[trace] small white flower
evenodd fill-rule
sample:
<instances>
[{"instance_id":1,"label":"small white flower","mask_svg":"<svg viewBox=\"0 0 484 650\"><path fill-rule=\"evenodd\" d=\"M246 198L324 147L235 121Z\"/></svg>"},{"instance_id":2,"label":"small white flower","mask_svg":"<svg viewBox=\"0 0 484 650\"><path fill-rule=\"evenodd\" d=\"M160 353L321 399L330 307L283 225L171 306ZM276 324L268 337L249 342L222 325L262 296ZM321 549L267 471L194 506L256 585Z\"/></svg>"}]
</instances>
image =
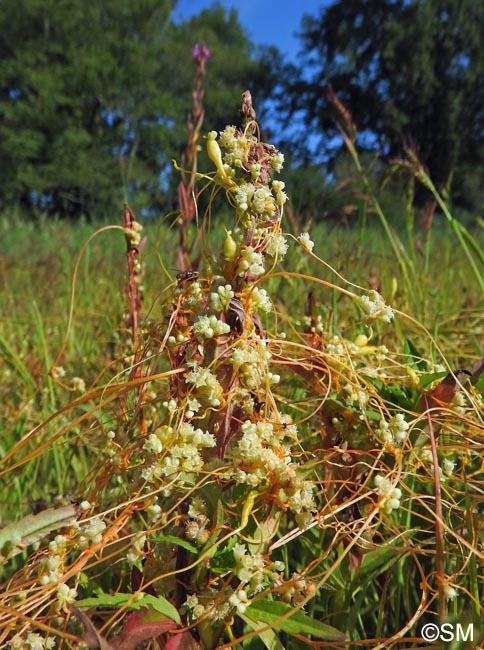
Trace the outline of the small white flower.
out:
<instances>
[{"instance_id":1,"label":"small white flower","mask_svg":"<svg viewBox=\"0 0 484 650\"><path fill-rule=\"evenodd\" d=\"M147 507L147 514L148 518L151 523L155 523L160 517L162 513L162 512L161 508L159 504L152 504Z\"/></svg>"},{"instance_id":2,"label":"small white flower","mask_svg":"<svg viewBox=\"0 0 484 650\"><path fill-rule=\"evenodd\" d=\"M274 170L278 172L282 169L284 161L284 155L279 152L273 156L271 160L271 164Z\"/></svg>"},{"instance_id":3,"label":"small white flower","mask_svg":"<svg viewBox=\"0 0 484 650\"><path fill-rule=\"evenodd\" d=\"M251 298L251 304L255 311L261 310L268 313L272 310L272 303L270 298L265 289L256 286L252 293Z\"/></svg>"},{"instance_id":4,"label":"small white flower","mask_svg":"<svg viewBox=\"0 0 484 650\"><path fill-rule=\"evenodd\" d=\"M40 634L30 632L25 639L20 636L16 636L9 642L8 647L12 650L52 650L55 646L55 639L49 636L44 639Z\"/></svg>"},{"instance_id":5,"label":"small white flower","mask_svg":"<svg viewBox=\"0 0 484 650\"><path fill-rule=\"evenodd\" d=\"M448 584L444 584L443 588L444 594L444 596L447 601L451 601L455 599L457 597L458 593L456 589L450 585Z\"/></svg>"},{"instance_id":6,"label":"small white flower","mask_svg":"<svg viewBox=\"0 0 484 650\"><path fill-rule=\"evenodd\" d=\"M229 603L236 608L239 614L244 614L250 602L246 592L244 589L240 589L239 591L231 595L229 599Z\"/></svg>"},{"instance_id":7,"label":"small white flower","mask_svg":"<svg viewBox=\"0 0 484 650\"><path fill-rule=\"evenodd\" d=\"M144 557L144 548L146 540L146 533L137 533L132 540L130 549L127 554L126 558L129 564L133 565Z\"/></svg>"},{"instance_id":8,"label":"small white flower","mask_svg":"<svg viewBox=\"0 0 484 650\"><path fill-rule=\"evenodd\" d=\"M442 467L443 471L446 475L450 477L453 473L456 465L456 462L450 459L446 458L444 458L442 462Z\"/></svg>"},{"instance_id":9,"label":"small white flower","mask_svg":"<svg viewBox=\"0 0 484 650\"><path fill-rule=\"evenodd\" d=\"M73 588L69 588L67 584L60 584L57 590L57 599L58 607L61 608L65 603L70 604L74 603L76 599L77 595L77 591Z\"/></svg>"},{"instance_id":10,"label":"small white flower","mask_svg":"<svg viewBox=\"0 0 484 650\"><path fill-rule=\"evenodd\" d=\"M247 270L252 274L256 276L263 274L265 270L264 263L264 256L260 253L256 252L250 245L241 251L241 258L240 266L241 270L239 275L243 276Z\"/></svg>"},{"instance_id":11,"label":"small white flower","mask_svg":"<svg viewBox=\"0 0 484 650\"><path fill-rule=\"evenodd\" d=\"M383 418L380 423L380 430L383 441L390 445L401 445L408 437L409 424L405 420L403 414L400 413L391 418L388 424Z\"/></svg>"},{"instance_id":12,"label":"small white flower","mask_svg":"<svg viewBox=\"0 0 484 650\"><path fill-rule=\"evenodd\" d=\"M72 388L76 391L82 393L84 393L86 389L86 385L84 379L83 379L79 377L73 377L72 382Z\"/></svg>"},{"instance_id":13,"label":"small white flower","mask_svg":"<svg viewBox=\"0 0 484 650\"><path fill-rule=\"evenodd\" d=\"M210 339L216 336L228 333L230 330L230 326L226 323L217 319L215 315L208 316L204 315L197 320L194 325L194 334L199 337Z\"/></svg>"},{"instance_id":14,"label":"small white flower","mask_svg":"<svg viewBox=\"0 0 484 650\"><path fill-rule=\"evenodd\" d=\"M143 445L144 450L152 452L156 454L160 454L163 449L163 445L161 441L156 434L150 434Z\"/></svg>"},{"instance_id":15,"label":"small white flower","mask_svg":"<svg viewBox=\"0 0 484 650\"><path fill-rule=\"evenodd\" d=\"M216 292L212 292L210 295L210 305L213 310L218 312L227 310L230 304L230 302L235 295L231 285L227 284L227 285L218 287Z\"/></svg>"},{"instance_id":16,"label":"small white flower","mask_svg":"<svg viewBox=\"0 0 484 650\"><path fill-rule=\"evenodd\" d=\"M392 483L388 478L378 474L375 478L375 484L378 489L378 493L382 498L380 505L387 514L400 507L401 489L393 487Z\"/></svg>"},{"instance_id":17,"label":"small white flower","mask_svg":"<svg viewBox=\"0 0 484 650\"><path fill-rule=\"evenodd\" d=\"M52 376L56 379L60 379L64 377L65 377L66 373L65 369L61 366L56 366L51 370Z\"/></svg>"},{"instance_id":18,"label":"small white flower","mask_svg":"<svg viewBox=\"0 0 484 650\"><path fill-rule=\"evenodd\" d=\"M380 320L387 323L391 322L394 317L394 313L391 307L387 306L383 298L380 293L374 290L371 290L368 295L363 295L358 298L360 306L367 315L367 320Z\"/></svg>"},{"instance_id":19,"label":"small white flower","mask_svg":"<svg viewBox=\"0 0 484 650\"><path fill-rule=\"evenodd\" d=\"M310 236L308 232L304 232L306 233L303 233L298 236L298 240L300 244L306 251L311 252L312 252L314 246L314 242L310 239Z\"/></svg>"}]
</instances>

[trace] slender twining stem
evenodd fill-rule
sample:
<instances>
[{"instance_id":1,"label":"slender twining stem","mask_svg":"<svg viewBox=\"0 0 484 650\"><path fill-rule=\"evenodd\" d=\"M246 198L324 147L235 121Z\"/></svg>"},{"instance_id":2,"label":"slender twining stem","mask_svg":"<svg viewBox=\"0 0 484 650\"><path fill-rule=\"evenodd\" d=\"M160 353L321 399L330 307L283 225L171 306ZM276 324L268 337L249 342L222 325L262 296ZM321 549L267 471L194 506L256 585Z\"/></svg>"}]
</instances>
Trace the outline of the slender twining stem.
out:
<instances>
[{"instance_id":1,"label":"slender twining stem","mask_svg":"<svg viewBox=\"0 0 484 650\"><path fill-rule=\"evenodd\" d=\"M445 609L444 584L445 577L444 554L444 541L443 518L442 499L440 475L436 441L429 404L426 396L424 396L425 408L427 418L431 448L434 478L435 502L435 527L436 549L436 567L438 579L439 593L439 617L442 622L445 616Z\"/></svg>"}]
</instances>

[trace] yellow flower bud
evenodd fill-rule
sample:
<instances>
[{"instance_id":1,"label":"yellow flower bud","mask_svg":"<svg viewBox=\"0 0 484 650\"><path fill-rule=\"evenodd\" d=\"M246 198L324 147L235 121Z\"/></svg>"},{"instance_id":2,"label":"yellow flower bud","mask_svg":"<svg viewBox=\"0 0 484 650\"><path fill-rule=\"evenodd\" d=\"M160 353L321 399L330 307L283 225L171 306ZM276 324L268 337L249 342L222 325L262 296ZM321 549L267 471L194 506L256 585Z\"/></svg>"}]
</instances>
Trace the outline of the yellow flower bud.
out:
<instances>
[{"instance_id":1,"label":"yellow flower bud","mask_svg":"<svg viewBox=\"0 0 484 650\"><path fill-rule=\"evenodd\" d=\"M206 136L207 142L207 152L209 157L214 163L217 170L220 176L230 185L234 185L234 183L228 176L223 165L222 155L220 147L216 139L217 135L216 131L212 131Z\"/></svg>"},{"instance_id":2,"label":"yellow flower bud","mask_svg":"<svg viewBox=\"0 0 484 650\"><path fill-rule=\"evenodd\" d=\"M368 336L367 336L363 334L358 334L360 335L357 335L354 341L355 345L359 346L357 347L362 347L366 346L369 340Z\"/></svg>"},{"instance_id":3,"label":"yellow flower bud","mask_svg":"<svg viewBox=\"0 0 484 650\"><path fill-rule=\"evenodd\" d=\"M231 262L235 260L237 253L237 246L235 241L232 236L231 231L226 231L226 237L224 241L223 248L223 258L225 262Z\"/></svg>"}]
</instances>

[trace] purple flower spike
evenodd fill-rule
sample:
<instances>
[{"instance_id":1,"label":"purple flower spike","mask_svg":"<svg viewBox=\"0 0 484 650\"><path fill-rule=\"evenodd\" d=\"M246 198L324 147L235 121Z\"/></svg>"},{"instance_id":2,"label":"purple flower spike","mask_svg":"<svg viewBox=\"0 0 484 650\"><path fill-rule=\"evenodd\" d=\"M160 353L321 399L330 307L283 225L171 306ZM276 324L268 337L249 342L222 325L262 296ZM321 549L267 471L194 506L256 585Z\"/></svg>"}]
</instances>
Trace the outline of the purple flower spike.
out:
<instances>
[{"instance_id":1,"label":"purple flower spike","mask_svg":"<svg viewBox=\"0 0 484 650\"><path fill-rule=\"evenodd\" d=\"M193 58L195 63L199 63L204 62L209 58L211 53L209 48L204 41L200 44L195 44L193 51Z\"/></svg>"}]
</instances>

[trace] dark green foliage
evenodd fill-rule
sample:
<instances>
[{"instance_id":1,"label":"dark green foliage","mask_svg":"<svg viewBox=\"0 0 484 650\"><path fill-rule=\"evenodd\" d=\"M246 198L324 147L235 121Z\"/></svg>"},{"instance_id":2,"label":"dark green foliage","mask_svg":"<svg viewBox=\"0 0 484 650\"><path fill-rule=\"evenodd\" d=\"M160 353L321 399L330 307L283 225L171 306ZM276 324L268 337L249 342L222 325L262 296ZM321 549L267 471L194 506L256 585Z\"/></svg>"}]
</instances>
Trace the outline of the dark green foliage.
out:
<instances>
[{"instance_id":1,"label":"dark green foliage","mask_svg":"<svg viewBox=\"0 0 484 650\"><path fill-rule=\"evenodd\" d=\"M403 137L416 144L418 153L438 187L447 184L463 165L478 167L482 179L484 160L484 121L482 107L484 100L484 52L481 45L482 26L484 22L484 6L471 0L376 0L370 3L366 0L340 0L321 10L318 16L304 16L302 35L306 69L303 79L302 71L293 69L289 91L292 111L303 110L307 120L317 134L334 134L334 116L324 95L325 88L329 83L350 111L361 133L360 144L382 151L390 156L401 155Z\"/></svg>"},{"instance_id":2,"label":"dark green foliage","mask_svg":"<svg viewBox=\"0 0 484 650\"><path fill-rule=\"evenodd\" d=\"M238 23L236 13L226 14L222 7L217 5L186 23L175 25L171 16L176 0L105 0L100 3L93 0L41 0L4 0L0 14L0 60L0 203L3 207L15 205L22 211L42 210L65 214L102 214L118 208L125 199L150 211L166 211L171 208L167 192L170 186L171 158L179 156L186 140L186 119L191 107L191 88L193 75L192 48L197 41L205 40L212 51L206 95L207 118L213 128L223 128L229 115L233 116L246 85L271 77L251 56L250 44Z\"/></svg>"}]
</instances>

